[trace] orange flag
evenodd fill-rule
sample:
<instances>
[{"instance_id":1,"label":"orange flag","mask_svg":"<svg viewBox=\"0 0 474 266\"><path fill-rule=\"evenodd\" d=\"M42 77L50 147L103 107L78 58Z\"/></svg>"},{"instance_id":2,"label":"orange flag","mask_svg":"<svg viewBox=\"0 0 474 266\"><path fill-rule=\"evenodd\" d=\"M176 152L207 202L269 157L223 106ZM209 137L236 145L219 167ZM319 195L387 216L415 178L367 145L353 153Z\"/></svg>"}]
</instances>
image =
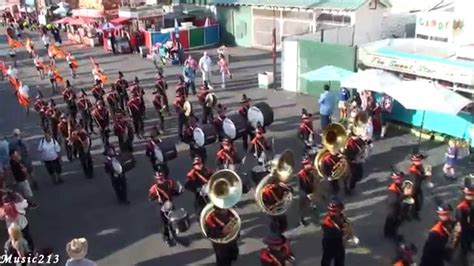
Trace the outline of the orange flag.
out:
<instances>
[{"instance_id":1,"label":"orange flag","mask_svg":"<svg viewBox=\"0 0 474 266\"><path fill-rule=\"evenodd\" d=\"M7 35L8 41L9 46L12 48L19 48L24 46L22 42L17 40L12 39L11 37Z\"/></svg>"},{"instance_id":2,"label":"orange flag","mask_svg":"<svg viewBox=\"0 0 474 266\"><path fill-rule=\"evenodd\" d=\"M55 55L58 59L64 59L66 57L66 53L62 50L56 46L52 44L52 45L49 46L49 47L51 54Z\"/></svg>"},{"instance_id":3,"label":"orange flag","mask_svg":"<svg viewBox=\"0 0 474 266\"><path fill-rule=\"evenodd\" d=\"M108 79L107 75L103 74L104 73L99 73L100 80L101 80L104 85L108 80Z\"/></svg>"},{"instance_id":4,"label":"orange flag","mask_svg":"<svg viewBox=\"0 0 474 266\"><path fill-rule=\"evenodd\" d=\"M0 61L0 72L2 72L5 76L7 73L7 69L6 65L4 61Z\"/></svg>"},{"instance_id":5,"label":"orange flag","mask_svg":"<svg viewBox=\"0 0 474 266\"><path fill-rule=\"evenodd\" d=\"M18 101L22 106L27 107L29 106L30 102L28 91L28 88L25 88L25 85L18 90Z\"/></svg>"},{"instance_id":6,"label":"orange flag","mask_svg":"<svg viewBox=\"0 0 474 266\"><path fill-rule=\"evenodd\" d=\"M64 83L64 79L63 78L57 69L53 69L54 74L56 82L59 83Z\"/></svg>"},{"instance_id":7,"label":"orange flag","mask_svg":"<svg viewBox=\"0 0 474 266\"><path fill-rule=\"evenodd\" d=\"M10 76L9 75L8 80L9 82L12 87L15 91L18 91L20 86L18 79L14 78Z\"/></svg>"}]
</instances>

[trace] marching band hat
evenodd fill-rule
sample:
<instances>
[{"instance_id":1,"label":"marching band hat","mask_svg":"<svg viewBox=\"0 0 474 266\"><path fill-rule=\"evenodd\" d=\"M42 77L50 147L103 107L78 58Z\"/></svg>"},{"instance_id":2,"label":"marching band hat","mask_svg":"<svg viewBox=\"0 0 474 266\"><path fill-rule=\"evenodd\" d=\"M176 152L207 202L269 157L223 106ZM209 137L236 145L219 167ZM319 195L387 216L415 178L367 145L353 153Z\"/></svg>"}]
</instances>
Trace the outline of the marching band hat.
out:
<instances>
[{"instance_id":1,"label":"marching band hat","mask_svg":"<svg viewBox=\"0 0 474 266\"><path fill-rule=\"evenodd\" d=\"M448 204L446 203L444 203L442 204L437 207L437 211L436 211L438 215L447 215L452 211L452 207Z\"/></svg>"},{"instance_id":2,"label":"marching band hat","mask_svg":"<svg viewBox=\"0 0 474 266\"><path fill-rule=\"evenodd\" d=\"M328 210L331 211L342 211L344 209L344 205L339 199L335 198L333 199L332 199L328 205Z\"/></svg>"},{"instance_id":3,"label":"marching band hat","mask_svg":"<svg viewBox=\"0 0 474 266\"><path fill-rule=\"evenodd\" d=\"M464 186L463 190L464 194L471 196L474 196L474 186L473 186L470 178L465 178L464 182Z\"/></svg>"},{"instance_id":4,"label":"marching band hat","mask_svg":"<svg viewBox=\"0 0 474 266\"><path fill-rule=\"evenodd\" d=\"M202 164L202 159L199 157L195 157L193 160L193 164L192 162L193 165Z\"/></svg>"},{"instance_id":5,"label":"marching band hat","mask_svg":"<svg viewBox=\"0 0 474 266\"><path fill-rule=\"evenodd\" d=\"M410 158L411 161L416 162L422 161L422 160L426 158L425 156L419 153L414 153L416 154L413 154Z\"/></svg>"},{"instance_id":6,"label":"marching band hat","mask_svg":"<svg viewBox=\"0 0 474 266\"><path fill-rule=\"evenodd\" d=\"M83 89L80 90L83 95L86 96L87 96L87 92Z\"/></svg>"},{"instance_id":7,"label":"marching band hat","mask_svg":"<svg viewBox=\"0 0 474 266\"><path fill-rule=\"evenodd\" d=\"M119 78L120 78L124 77L123 73L120 71L118 71Z\"/></svg>"},{"instance_id":8,"label":"marching band hat","mask_svg":"<svg viewBox=\"0 0 474 266\"><path fill-rule=\"evenodd\" d=\"M263 240L264 244L268 245L269 246L280 246L285 244L286 242L286 238L282 235L270 235Z\"/></svg>"},{"instance_id":9,"label":"marching band hat","mask_svg":"<svg viewBox=\"0 0 474 266\"><path fill-rule=\"evenodd\" d=\"M242 96L242 99L240 103L247 103L251 101L251 98L247 97L246 93L245 95L244 93Z\"/></svg>"},{"instance_id":10,"label":"marching band hat","mask_svg":"<svg viewBox=\"0 0 474 266\"><path fill-rule=\"evenodd\" d=\"M391 174L391 179L398 180L396 179L401 179L405 177L405 173L402 171L393 171Z\"/></svg>"}]
</instances>

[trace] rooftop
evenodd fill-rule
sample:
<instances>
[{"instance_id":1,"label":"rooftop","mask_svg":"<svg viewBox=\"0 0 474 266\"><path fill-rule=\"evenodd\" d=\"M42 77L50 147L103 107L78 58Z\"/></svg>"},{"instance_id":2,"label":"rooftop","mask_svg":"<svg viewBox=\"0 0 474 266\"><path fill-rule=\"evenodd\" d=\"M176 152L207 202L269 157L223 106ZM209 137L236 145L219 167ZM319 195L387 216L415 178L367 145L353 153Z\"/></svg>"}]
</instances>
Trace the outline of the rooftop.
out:
<instances>
[{"instance_id":1,"label":"rooftop","mask_svg":"<svg viewBox=\"0 0 474 266\"><path fill-rule=\"evenodd\" d=\"M332 9L355 10L359 8L369 1L367 0L290 0L225 0L209 0L207 4L214 5L241 5L264 6L287 7L310 8ZM386 6L391 6L390 0L380 0L380 4L381 3Z\"/></svg>"}]
</instances>

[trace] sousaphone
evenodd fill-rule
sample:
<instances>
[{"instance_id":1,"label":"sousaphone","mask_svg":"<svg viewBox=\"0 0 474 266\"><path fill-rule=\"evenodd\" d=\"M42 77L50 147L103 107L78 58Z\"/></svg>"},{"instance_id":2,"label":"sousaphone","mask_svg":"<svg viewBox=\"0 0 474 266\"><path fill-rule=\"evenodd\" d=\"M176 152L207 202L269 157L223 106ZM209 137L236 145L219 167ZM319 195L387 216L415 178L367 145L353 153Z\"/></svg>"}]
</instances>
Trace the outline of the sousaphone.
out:
<instances>
[{"instance_id":1,"label":"sousaphone","mask_svg":"<svg viewBox=\"0 0 474 266\"><path fill-rule=\"evenodd\" d=\"M200 223L203 234L212 242L222 244L228 243L234 240L238 237L241 227L241 220L237 212L232 207L239 202L242 195L242 191L243 187L241 179L237 173L231 170L224 169L218 171L211 176L207 184L209 193L208 195L210 203L205 206L200 215ZM215 208L228 209L231 213L233 217L230 220L224 227L223 232L226 233L219 237L209 237L208 230L206 227L206 221L211 213L217 209Z\"/></svg>"},{"instance_id":2,"label":"sousaphone","mask_svg":"<svg viewBox=\"0 0 474 266\"><path fill-rule=\"evenodd\" d=\"M262 210L264 212L272 216L276 216L284 214L289 208L293 199L293 195L290 188L286 183L288 183L292 175L295 163L294 155L290 150L286 150L266 165L269 169L269 174L260 181L256 188L255 195L256 203ZM264 190L273 185L279 186L278 190L283 193L275 196L281 196L273 206L269 206L264 200Z\"/></svg>"}]
</instances>

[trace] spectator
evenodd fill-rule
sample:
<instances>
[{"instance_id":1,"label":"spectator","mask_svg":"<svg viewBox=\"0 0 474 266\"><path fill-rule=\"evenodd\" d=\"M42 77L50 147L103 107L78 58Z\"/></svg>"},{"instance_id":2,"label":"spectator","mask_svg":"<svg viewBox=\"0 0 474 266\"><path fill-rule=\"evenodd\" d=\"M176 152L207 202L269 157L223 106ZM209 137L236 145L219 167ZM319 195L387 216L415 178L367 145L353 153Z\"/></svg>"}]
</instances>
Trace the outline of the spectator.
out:
<instances>
[{"instance_id":1,"label":"spectator","mask_svg":"<svg viewBox=\"0 0 474 266\"><path fill-rule=\"evenodd\" d=\"M183 70L183 74L184 80L186 84L186 95L190 94L189 93L190 88L191 89L193 94L196 95L195 78L195 71L194 71L189 63L185 63L185 66Z\"/></svg>"},{"instance_id":2,"label":"spectator","mask_svg":"<svg viewBox=\"0 0 474 266\"><path fill-rule=\"evenodd\" d=\"M44 131L44 138L41 139L38 146L38 150L41 155L41 159L44 163L47 171L55 185L63 183L63 181L60 175L62 171L61 162L60 151L61 149L59 143L54 139L49 131Z\"/></svg>"},{"instance_id":3,"label":"spectator","mask_svg":"<svg viewBox=\"0 0 474 266\"><path fill-rule=\"evenodd\" d=\"M21 161L25 166L28 170L29 174L31 175L33 170L32 161L29 153L30 149L27 143L23 140L21 132L19 129L14 129L12 134L13 136L11 140L9 142L9 149L12 150L16 150L19 152L21 157ZM37 186L36 181L31 180L32 184L32 186Z\"/></svg>"},{"instance_id":4,"label":"spectator","mask_svg":"<svg viewBox=\"0 0 474 266\"><path fill-rule=\"evenodd\" d=\"M113 54L116 54L116 39L115 34L111 33L110 35L110 39L111 47Z\"/></svg>"},{"instance_id":5,"label":"spectator","mask_svg":"<svg viewBox=\"0 0 474 266\"><path fill-rule=\"evenodd\" d=\"M134 34L130 34L130 39L129 37L130 43L130 48L133 53L139 53L139 49L136 47L138 47L137 36Z\"/></svg>"},{"instance_id":6,"label":"spectator","mask_svg":"<svg viewBox=\"0 0 474 266\"><path fill-rule=\"evenodd\" d=\"M47 32L46 32L42 35L41 39L43 43L45 49L47 52L50 44L50 39Z\"/></svg>"},{"instance_id":7,"label":"spectator","mask_svg":"<svg viewBox=\"0 0 474 266\"><path fill-rule=\"evenodd\" d=\"M225 57L223 54L219 54L219 58L218 65L220 70L221 76L221 80L222 82L221 87L224 88L226 87L226 75L230 78L232 78L232 74L230 72L229 66L227 60L226 62Z\"/></svg>"},{"instance_id":8,"label":"spectator","mask_svg":"<svg viewBox=\"0 0 474 266\"><path fill-rule=\"evenodd\" d=\"M4 254L8 256L12 256L13 260L21 258L29 255L33 252L29 247L27 240L23 238L23 236L20 227L16 224L12 223L8 229L9 239L5 242L4 249ZM19 265L24 266L28 265L26 262L21 264L3 264L6 265Z\"/></svg>"},{"instance_id":9,"label":"spectator","mask_svg":"<svg viewBox=\"0 0 474 266\"><path fill-rule=\"evenodd\" d=\"M51 31L51 32L56 43L58 43L60 45L62 44L62 40L60 34L60 30L55 26L54 26Z\"/></svg>"},{"instance_id":10,"label":"spectator","mask_svg":"<svg viewBox=\"0 0 474 266\"><path fill-rule=\"evenodd\" d=\"M6 138L5 136L3 140L0 140L0 165L2 166L2 170L6 171L5 172L4 175L5 178L9 169L9 143ZM10 180L5 180L8 181Z\"/></svg>"},{"instance_id":11,"label":"spectator","mask_svg":"<svg viewBox=\"0 0 474 266\"><path fill-rule=\"evenodd\" d=\"M335 100L333 94L330 90L330 89L329 85L325 84L324 87L324 91L320 96L319 100L320 108L320 117L321 129L323 129L328 125L331 123L331 116L333 113L335 102Z\"/></svg>"},{"instance_id":12,"label":"spectator","mask_svg":"<svg viewBox=\"0 0 474 266\"><path fill-rule=\"evenodd\" d=\"M351 96L350 92L347 88L341 87L339 93L339 101L338 105L341 122L346 120L348 116L347 107L348 109L348 100L349 100Z\"/></svg>"},{"instance_id":13,"label":"spectator","mask_svg":"<svg viewBox=\"0 0 474 266\"><path fill-rule=\"evenodd\" d=\"M27 200L30 207L33 208L39 207L33 202L33 193L30 186L28 179L29 174L27 168L22 164L21 159L20 153L14 149L10 149L10 166L12 174L15 180L15 186L17 191Z\"/></svg>"},{"instance_id":14,"label":"spectator","mask_svg":"<svg viewBox=\"0 0 474 266\"><path fill-rule=\"evenodd\" d=\"M208 56L207 52L204 52L202 57L200 58L199 63L199 68L202 74L203 83L205 80L210 86L211 82L211 71L212 61L210 57Z\"/></svg>"},{"instance_id":15,"label":"spectator","mask_svg":"<svg viewBox=\"0 0 474 266\"><path fill-rule=\"evenodd\" d=\"M88 243L86 239L84 238L77 238L79 239L74 239L66 245L66 250L69 257L69 258L66 263L65 266L97 266L97 264L93 261L86 258L85 258L87 254L88 250Z\"/></svg>"},{"instance_id":16,"label":"spectator","mask_svg":"<svg viewBox=\"0 0 474 266\"><path fill-rule=\"evenodd\" d=\"M193 70L196 75L197 68L198 70L198 65L197 61L193 58L191 54L189 54L187 59L185 60L184 64L188 63Z\"/></svg>"},{"instance_id":17,"label":"spectator","mask_svg":"<svg viewBox=\"0 0 474 266\"><path fill-rule=\"evenodd\" d=\"M29 225L28 221L26 217L26 209L28 205L27 201L18 194L13 192L8 192L3 198L3 204L4 214L2 218L5 220L8 229L13 224L19 226L23 236L26 240L28 242L29 250L34 251L34 243L29 230Z\"/></svg>"}]
</instances>

